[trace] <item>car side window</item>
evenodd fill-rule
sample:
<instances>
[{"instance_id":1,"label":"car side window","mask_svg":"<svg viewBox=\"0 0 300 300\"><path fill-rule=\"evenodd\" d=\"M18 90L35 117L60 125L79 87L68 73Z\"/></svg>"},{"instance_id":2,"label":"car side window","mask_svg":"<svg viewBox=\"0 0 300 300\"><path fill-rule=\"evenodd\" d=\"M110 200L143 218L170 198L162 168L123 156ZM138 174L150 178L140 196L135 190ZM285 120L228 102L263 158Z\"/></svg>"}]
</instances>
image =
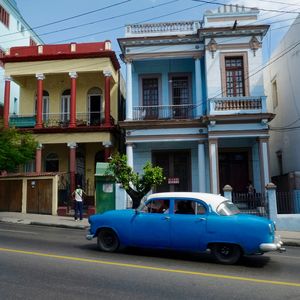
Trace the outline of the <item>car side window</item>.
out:
<instances>
[{"instance_id":1,"label":"car side window","mask_svg":"<svg viewBox=\"0 0 300 300\"><path fill-rule=\"evenodd\" d=\"M206 214L206 208L202 203L196 202L196 214L199 215Z\"/></svg>"},{"instance_id":2,"label":"car side window","mask_svg":"<svg viewBox=\"0 0 300 300\"><path fill-rule=\"evenodd\" d=\"M145 207L141 210L148 213L161 213L161 214L165 213L169 213L169 207L170 201L166 199L155 199L150 201L144 206Z\"/></svg>"},{"instance_id":3,"label":"car side window","mask_svg":"<svg viewBox=\"0 0 300 300\"><path fill-rule=\"evenodd\" d=\"M195 202L190 200L176 200L175 203L175 213L178 214L195 214Z\"/></svg>"}]
</instances>

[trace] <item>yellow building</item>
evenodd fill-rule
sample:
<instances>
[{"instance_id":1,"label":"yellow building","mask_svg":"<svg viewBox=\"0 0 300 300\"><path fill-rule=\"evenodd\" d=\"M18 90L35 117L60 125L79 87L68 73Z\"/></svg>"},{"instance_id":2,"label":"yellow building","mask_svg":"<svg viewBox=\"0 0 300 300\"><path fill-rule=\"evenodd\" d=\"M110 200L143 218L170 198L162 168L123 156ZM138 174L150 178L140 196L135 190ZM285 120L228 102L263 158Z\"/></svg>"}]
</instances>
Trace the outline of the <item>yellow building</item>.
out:
<instances>
[{"instance_id":1,"label":"yellow building","mask_svg":"<svg viewBox=\"0 0 300 300\"><path fill-rule=\"evenodd\" d=\"M116 123L122 119L124 102L123 93L123 81L119 71L120 67L115 52L111 50L111 41L93 43L46 45L11 48L2 60L5 65L5 77L4 110L3 119L5 128L14 127L24 130L31 130L39 145L36 151L36 157L35 161L27 165L23 171L33 172L37 174L48 172L58 172L60 176L59 189L63 191L59 197L59 205L69 200L70 194L77 184L81 184L92 200L94 193L94 178L96 162L106 162L112 151L119 150L121 136ZM20 102L19 115L10 114L9 110L11 98L10 91L10 81L16 82L20 87Z\"/></svg>"}]
</instances>

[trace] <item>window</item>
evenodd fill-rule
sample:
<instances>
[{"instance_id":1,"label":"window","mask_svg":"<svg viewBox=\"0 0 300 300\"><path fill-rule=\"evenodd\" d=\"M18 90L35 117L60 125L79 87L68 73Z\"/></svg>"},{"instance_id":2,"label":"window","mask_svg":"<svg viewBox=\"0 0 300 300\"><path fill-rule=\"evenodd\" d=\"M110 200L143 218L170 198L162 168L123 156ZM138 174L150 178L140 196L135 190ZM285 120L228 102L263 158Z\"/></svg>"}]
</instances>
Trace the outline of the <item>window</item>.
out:
<instances>
[{"instance_id":1,"label":"window","mask_svg":"<svg viewBox=\"0 0 300 300\"><path fill-rule=\"evenodd\" d=\"M273 80L272 83L272 93L273 109L275 109L278 105L278 93L277 84L276 80Z\"/></svg>"},{"instance_id":2,"label":"window","mask_svg":"<svg viewBox=\"0 0 300 300\"><path fill-rule=\"evenodd\" d=\"M0 20L5 26L9 28L9 15L7 11L0 5Z\"/></svg>"},{"instance_id":3,"label":"window","mask_svg":"<svg viewBox=\"0 0 300 300\"><path fill-rule=\"evenodd\" d=\"M70 105L70 93L71 93L70 89L63 91L61 102L61 121L63 122L67 122L69 121Z\"/></svg>"},{"instance_id":4,"label":"window","mask_svg":"<svg viewBox=\"0 0 300 300\"><path fill-rule=\"evenodd\" d=\"M282 151L280 150L276 152L277 159L279 171L280 176L281 175L283 175L283 162Z\"/></svg>"},{"instance_id":5,"label":"window","mask_svg":"<svg viewBox=\"0 0 300 300\"><path fill-rule=\"evenodd\" d=\"M144 78L142 79L143 99L143 106L157 106L159 103L159 97L158 82L158 78Z\"/></svg>"},{"instance_id":6,"label":"window","mask_svg":"<svg viewBox=\"0 0 300 300\"><path fill-rule=\"evenodd\" d=\"M87 95L88 99L88 105L89 117L88 115L89 120L89 124L96 126L100 125L104 117L104 101L102 101L102 94L103 94L101 89L97 87L94 87L89 90Z\"/></svg>"},{"instance_id":7,"label":"window","mask_svg":"<svg viewBox=\"0 0 300 300\"><path fill-rule=\"evenodd\" d=\"M30 46L36 46L37 44L30 36Z\"/></svg>"},{"instance_id":8,"label":"window","mask_svg":"<svg viewBox=\"0 0 300 300\"><path fill-rule=\"evenodd\" d=\"M185 75L171 75L170 77L171 89L172 105L174 105L173 112L173 117L178 118L187 118L192 112L189 106L187 105L191 103L191 96L190 87L189 76Z\"/></svg>"},{"instance_id":9,"label":"window","mask_svg":"<svg viewBox=\"0 0 300 300\"><path fill-rule=\"evenodd\" d=\"M140 210L144 212L151 213L158 213L165 214L169 213L169 211L170 201L165 199L156 199L150 201L145 205L141 204L141 206Z\"/></svg>"},{"instance_id":10,"label":"window","mask_svg":"<svg viewBox=\"0 0 300 300\"><path fill-rule=\"evenodd\" d=\"M0 59L4 57L5 56L5 52L0 48ZM3 67L4 65L2 61L0 61L0 67Z\"/></svg>"},{"instance_id":11,"label":"window","mask_svg":"<svg viewBox=\"0 0 300 300\"><path fill-rule=\"evenodd\" d=\"M49 93L47 91L43 90L43 109L42 113L43 121L47 121L49 118ZM36 95L35 108L35 115L37 111L37 97Z\"/></svg>"},{"instance_id":12,"label":"window","mask_svg":"<svg viewBox=\"0 0 300 300\"><path fill-rule=\"evenodd\" d=\"M57 154L55 153L51 153L47 155L45 165L45 171L48 172L58 172L59 170L59 159Z\"/></svg>"},{"instance_id":13,"label":"window","mask_svg":"<svg viewBox=\"0 0 300 300\"><path fill-rule=\"evenodd\" d=\"M244 70L244 66L243 57L225 57L225 66L226 88L226 96L228 97L232 97L245 96Z\"/></svg>"},{"instance_id":14,"label":"window","mask_svg":"<svg viewBox=\"0 0 300 300\"><path fill-rule=\"evenodd\" d=\"M157 119L159 111L158 112L159 98L159 78L157 77L149 77L145 78L142 78L142 98L143 114L143 118L146 119Z\"/></svg>"}]
</instances>

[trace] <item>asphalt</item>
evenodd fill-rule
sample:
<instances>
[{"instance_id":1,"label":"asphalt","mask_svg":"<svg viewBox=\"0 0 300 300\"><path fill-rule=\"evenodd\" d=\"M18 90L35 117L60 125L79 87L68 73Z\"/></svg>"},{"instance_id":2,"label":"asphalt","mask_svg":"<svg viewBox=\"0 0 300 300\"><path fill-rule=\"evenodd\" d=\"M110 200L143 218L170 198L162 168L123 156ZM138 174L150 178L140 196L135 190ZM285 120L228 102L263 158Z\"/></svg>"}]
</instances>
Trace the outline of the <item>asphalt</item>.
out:
<instances>
[{"instance_id":1,"label":"asphalt","mask_svg":"<svg viewBox=\"0 0 300 300\"><path fill-rule=\"evenodd\" d=\"M73 217L67 216L58 216L35 214L27 214L12 212L0 212L0 222L9 223L13 223L31 225L49 226L85 230L89 227L88 218L85 218L81 221L75 221ZM300 246L300 231L277 231L277 235L281 235L280 236L285 246Z\"/></svg>"}]
</instances>

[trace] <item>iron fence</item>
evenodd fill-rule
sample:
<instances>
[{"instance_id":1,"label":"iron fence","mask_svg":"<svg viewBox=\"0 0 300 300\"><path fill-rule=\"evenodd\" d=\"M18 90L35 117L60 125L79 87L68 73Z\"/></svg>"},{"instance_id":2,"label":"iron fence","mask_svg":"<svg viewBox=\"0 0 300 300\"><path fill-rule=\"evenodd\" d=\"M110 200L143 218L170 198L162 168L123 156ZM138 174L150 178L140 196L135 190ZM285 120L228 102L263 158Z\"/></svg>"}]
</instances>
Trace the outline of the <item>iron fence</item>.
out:
<instances>
[{"instance_id":1,"label":"iron fence","mask_svg":"<svg viewBox=\"0 0 300 300\"><path fill-rule=\"evenodd\" d=\"M278 214L299 214L300 212L300 190L293 190L295 191L290 191L286 192L282 191L278 191L276 192L277 204L277 210Z\"/></svg>"},{"instance_id":2,"label":"iron fence","mask_svg":"<svg viewBox=\"0 0 300 300\"><path fill-rule=\"evenodd\" d=\"M268 217L269 213L268 212L268 200L266 194L262 193L255 193L251 194L247 193L232 193L232 201L240 210L243 213L261 216Z\"/></svg>"}]
</instances>

